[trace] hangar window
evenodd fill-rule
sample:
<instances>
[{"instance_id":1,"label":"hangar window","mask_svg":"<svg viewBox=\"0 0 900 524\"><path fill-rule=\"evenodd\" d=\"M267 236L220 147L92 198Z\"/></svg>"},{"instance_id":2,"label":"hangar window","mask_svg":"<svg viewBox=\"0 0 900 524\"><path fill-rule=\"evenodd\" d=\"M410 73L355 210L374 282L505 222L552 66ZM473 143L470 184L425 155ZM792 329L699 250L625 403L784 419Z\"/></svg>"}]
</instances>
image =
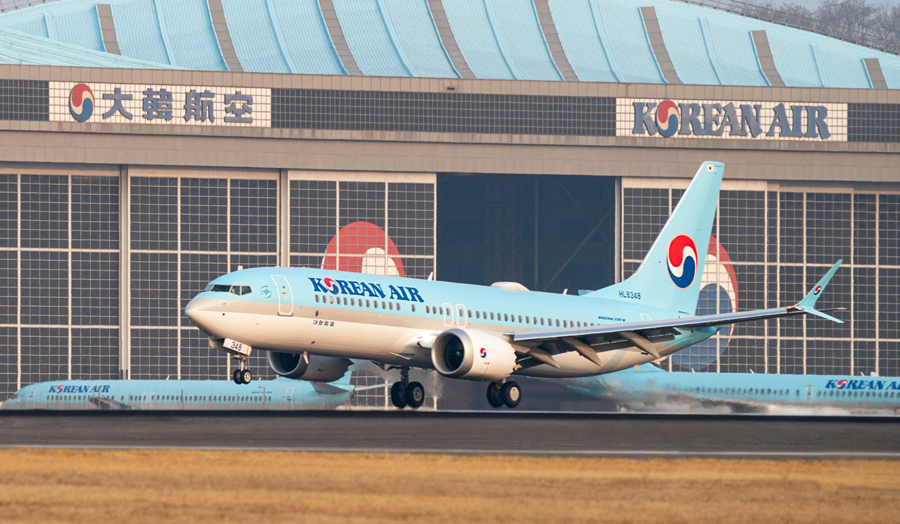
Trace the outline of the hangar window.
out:
<instances>
[{"instance_id":1,"label":"hangar window","mask_svg":"<svg viewBox=\"0 0 900 524\"><path fill-rule=\"evenodd\" d=\"M433 93L299 89L272 89L272 124L273 128L455 133L487 133L598 136L615 136L616 98L606 97L482 94L449 92Z\"/></svg>"}]
</instances>

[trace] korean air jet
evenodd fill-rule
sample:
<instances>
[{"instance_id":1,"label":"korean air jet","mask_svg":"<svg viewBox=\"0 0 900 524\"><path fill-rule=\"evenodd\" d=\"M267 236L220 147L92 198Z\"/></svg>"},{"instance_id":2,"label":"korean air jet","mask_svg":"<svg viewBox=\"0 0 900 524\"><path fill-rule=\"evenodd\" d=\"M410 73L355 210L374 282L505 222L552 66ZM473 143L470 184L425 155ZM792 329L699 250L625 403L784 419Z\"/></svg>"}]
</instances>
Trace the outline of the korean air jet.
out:
<instances>
[{"instance_id":1,"label":"korean air jet","mask_svg":"<svg viewBox=\"0 0 900 524\"><path fill-rule=\"evenodd\" d=\"M699 316L695 314L724 165L716 162L704 162L635 274L621 283L580 296L532 292L520 284L507 282L480 286L315 269L278 267L249 269L227 274L214 280L186 306L187 317L210 337L210 346L230 353L243 362L234 375L235 382L248 383L253 377L243 363L253 349L268 351L269 366L279 375L300 380L327 381L341 375L354 358L373 361L386 369L400 369L401 379L391 387L392 402L397 408L421 406L426 395L422 384L408 381L410 367L433 369L445 377L488 382L487 398L492 407L516 407L522 398L515 376L570 378L611 373L660 358L707 339L723 325L795 315L812 314L837 323L841 321L815 309L814 304L842 262L838 261L798 304L772 309Z\"/></svg>"},{"instance_id":2,"label":"korean air jet","mask_svg":"<svg viewBox=\"0 0 900 524\"><path fill-rule=\"evenodd\" d=\"M253 387L243 387L224 380L72 380L35 383L22 388L11 398L2 403L0 409L9 410L255 410L332 409L347 402L354 391L349 372L334 383L303 383L281 378L255 382Z\"/></svg>"},{"instance_id":3,"label":"korean air jet","mask_svg":"<svg viewBox=\"0 0 900 524\"><path fill-rule=\"evenodd\" d=\"M569 387L593 397L615 400L620 406L639 411L663 411L687 405L714 409L725 408L735 412L780 412L791 413L794 408L806 410L837 409L848 412L897 411L900 407L900 378L890 377L837 375L839 376L782 374L666 372L651 364L605 376L570 379Z\"/></svg>"}]
</instances>

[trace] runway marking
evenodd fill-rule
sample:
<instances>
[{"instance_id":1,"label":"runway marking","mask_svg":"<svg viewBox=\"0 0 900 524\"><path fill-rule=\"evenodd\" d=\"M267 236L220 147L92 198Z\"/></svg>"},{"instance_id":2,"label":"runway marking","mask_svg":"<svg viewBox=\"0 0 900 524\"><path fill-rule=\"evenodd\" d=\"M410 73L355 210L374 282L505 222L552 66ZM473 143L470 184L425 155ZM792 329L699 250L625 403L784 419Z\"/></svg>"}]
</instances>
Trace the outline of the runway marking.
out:
<instances>
[{"instance_id":1,"label":"runway marking","mask_svg":"<svg viewBox=\"0 0 900 524\"><path fill-rule=\"evenodd\" d=\"M658 457L761 458L799 458L810 459L819 458L834 459L845 458L900 459L900 452L887 452L795 451L688 451L666 450L499 450L477 449L444 449L348 448L308 447L256 447L210 446L120 445L56 445L0 444L0 449L30 448L35 449L115 450L159 450L238 451L304 452L325 453L393 453L452 455L512 455L535 456L580 456L591 457L614 456Z\"/></svg>"}]
</instances>

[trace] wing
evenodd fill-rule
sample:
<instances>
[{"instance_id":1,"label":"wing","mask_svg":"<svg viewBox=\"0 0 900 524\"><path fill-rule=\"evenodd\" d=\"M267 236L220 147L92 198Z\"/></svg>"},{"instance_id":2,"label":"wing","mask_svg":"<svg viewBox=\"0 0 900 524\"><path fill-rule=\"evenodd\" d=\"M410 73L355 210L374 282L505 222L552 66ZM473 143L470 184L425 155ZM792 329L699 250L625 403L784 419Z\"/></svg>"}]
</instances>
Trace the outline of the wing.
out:
<instances>
[{"instance_id":1,"label":"wing","mask_svg":"<svg viewBox=\"0 0 900 524\"><path fill-rule=\"evenodd\" d=\"M792 306L742 312L645 321L572 329L528 331L517 332L510 335L513 343L531 348L527 354L537 360L534 364L543 363L559 367L551 355L572 351L576 351L599 366L598 352L635 347L657 358L661 358L654 347L654 343L669 341L685 331L788 316L811 314L839 323L843 322L814 308L816 302L843 261L839 259L826 274L809 292L803 300Z\"/></svg>"}]
</instances>

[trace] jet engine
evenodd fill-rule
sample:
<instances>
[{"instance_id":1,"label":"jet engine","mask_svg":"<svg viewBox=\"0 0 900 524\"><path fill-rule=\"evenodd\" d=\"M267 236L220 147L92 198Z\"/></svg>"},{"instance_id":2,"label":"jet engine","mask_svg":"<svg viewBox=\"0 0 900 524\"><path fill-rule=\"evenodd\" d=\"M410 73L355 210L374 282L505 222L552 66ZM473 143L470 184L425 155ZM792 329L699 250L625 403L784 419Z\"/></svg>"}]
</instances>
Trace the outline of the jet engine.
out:
<instances>
[{"instance_id":1,"label":"jet engine","mask_svg":"<svg viewBox=\"0 0 900 524\"><path fill-rule=\"evenodd\" d=\"M517 359L514 347L495 335L475 329L455 328L446 331L437 336L432 346L432 360L435 370L446 377L473 380L498 381L506 378L514 371Z\"/></svg>"},{"instance_id":2,"label":"jet engine","mask_svg":"<svg viewBox=\"0 0 900 524\"><path fill-rule=\"evenodd\" d=\"M293 353L268 351L268 362L271 369L280 376L292 379L316 382L331 382L339 379L345 375L352 362L345 358L311 355L303 353Z\"/></svg>"}]
</instances>

